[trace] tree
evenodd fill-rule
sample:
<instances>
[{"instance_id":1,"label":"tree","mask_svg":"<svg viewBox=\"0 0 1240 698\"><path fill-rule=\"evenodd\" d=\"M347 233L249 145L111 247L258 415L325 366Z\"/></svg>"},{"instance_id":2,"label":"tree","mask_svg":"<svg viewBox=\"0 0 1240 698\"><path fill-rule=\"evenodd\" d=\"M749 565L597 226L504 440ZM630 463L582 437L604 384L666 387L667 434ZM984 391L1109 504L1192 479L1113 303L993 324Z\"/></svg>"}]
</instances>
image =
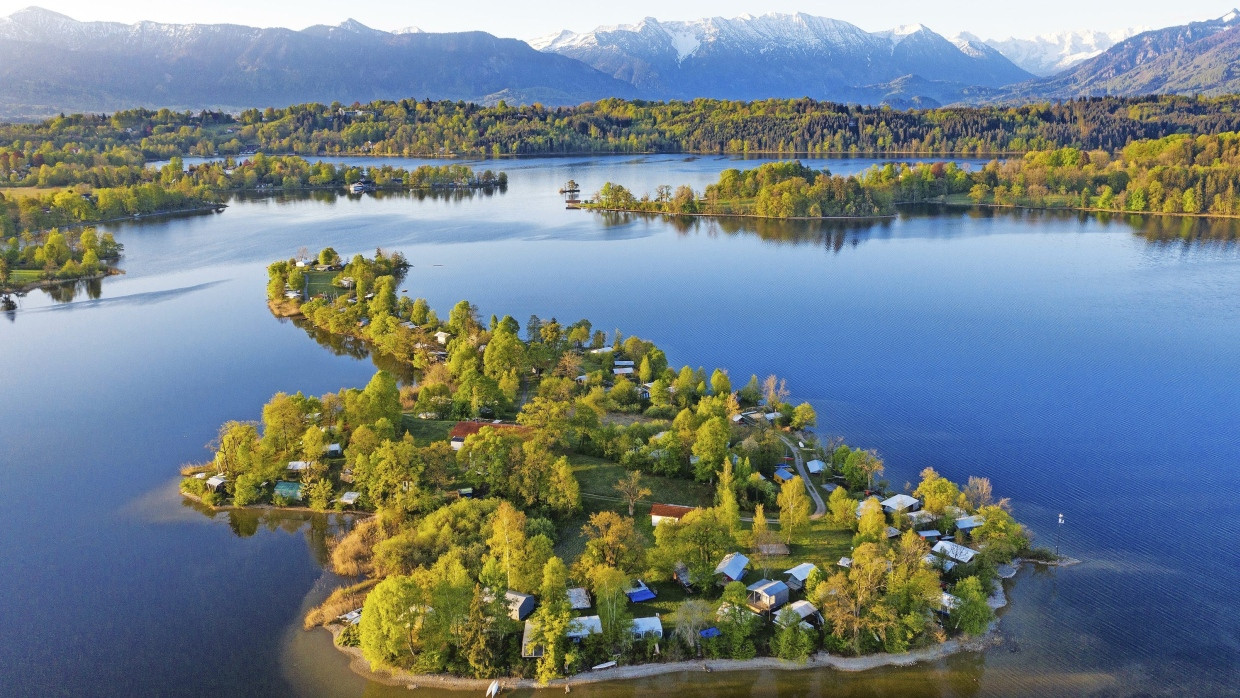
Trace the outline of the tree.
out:
<instances>
[{"instance_id":1,"label":"tree","mask_svg":"<svg viewBox=\"0 0 1240 698\"><path fill-rule=\"evenodd\" d=\"M781 489L777 501L781 531L786 543L791 543L792 539L808 524L811 511L810 501L803 482L798 475L780 485Z\"/></svg>"},{"instance_id":2,"label":"tree","mask_svg":"<svg viewBox=\"0 0 1240 698\"><path fill-rule=\"evenodd\" d=\"M627 574L635 574L641 570L645 561L645 543L632 518L622 517L614 512L604 511L593 513L581 530L586 539L585 549L577 562L585 572L601 565L616 568Z\"/></svg>"},{"instance_id":3,"label":"tree","mask_svg":"<svg viewBox=\"0 0 1240 698\"><path fill-rule=\"evenodd\" d=\"M513 567L520 567L527 542L525 533L526 517L524 513L514 507L507 501L501 501L491 521L491 534L487 541L492 556L500 562L505 574L505 589L512 589Z\"/></svg>"},{"instance_id":4,"label":"tree","mask_svg":"<svg viewBox=\"0 0 1240 698\"><path fill-rule=\"evenodd\" d=\"M992 504L993 498L991 483L988 478L980 477L970 476L963 494L966 500L973 511L978 510L985 506Z\"/></svg>"},{"instance_id":5,"label":"tree","mask_svg":"<svg viewBox=\"0 0 1240 698\"><path fill-rule=\"evenodd\" d=\"M721 632L721 638L729 656L734 659L749 659L756 655L756 650L751 639L758 621L758 616L747 609L748 593L743 582L735 581L727 584L724 589L718 620L718 626Z\"/></svg>"},{"instance_id":6,"label":"tree","mask_svg":"<svg viewBox=\"0 0 1240 698\"><path fill-rule=\"evenodd\" d=\"M581 509L579 484L566 457L561 456L553 465L548 483L546 502L556 513L562 516L570 515Z\"/></svg>"},{"instance_id":7,"label":"tree","mask_svg":"<svg viewBox=\"0 0 1240 698\"><path fill-rule=\"evenodd\" d=\"M857 510L858 500L850 497L846 488L838 487L829 495L828 504L832 523L840 527L844 527L855 530L857 526Z\"/></svg>"},{"instance_id":8,"label":"tree","mask_svg":"<svg viewBox=\"0 0 1240 698\"><path fill-rule=\"evenodd\" d=\"M874 451L860 450L850 451L844 462L842 470L849 488L855 490L863 488L868 489L872 488L874 476L884 471L884 464Z\"/></svg>"},{"instance_id":9,"label":"tree","mask_svg":"<svg viewBox=\"0 0 1240 698\"><path fill-rule=\"evenodd\" d=\"M490 678L496 674L494 638L494 616L490 613L483 588L480 584L475 584L470 603L468 619L461 630L460 645L464 652L474 678ZM494 593L494 597L503 596Z\"/></svg>"},{"instance_id":10,"label":"tree","mask_svg":"<svg viewBox=\"0 0 1240 698\"><path fill-rule=\"evenodd\" d=\"M631 518L634 514L635 506L638 501L651 495L652 491L641 484L641 472L636 470L628 471L628 476L619 480L613 488L624 497L628 504L628 513Z\"/></svg>"},{"instance_id":11,"label":"tree","mask_svg":"<svg viewBox=\"0 0 1240 698\"><path fill-rule=\"evenodd\" d=\"M715 369L710 378L712 394L717 395L728 395L732 393L732 389L729 377L725 371L721 369Z\"/></svg>"},{"instance_id":12,"label":"tree","mask_svg":"<svg viewBox=\"0 0 1240 698\"><path fill-rule=\"evenodd\" d=\"M630 631L633 616L628 610L628 599L625 592L629 584L629 577L623 572L613 567L603 565L591 570L590 577L595 595L595 602L599 613L604 639L612 648L622 650L631 643L632 635Z\"/></svg>"},{"instance_id":13,"label":"tree","mask_svg":"<svg viewBox=\"0 0 1240 698\"><path fill-rule=\"evenodd\" d=\"M886 540L887 521L882 507L878 499L871 497L861 502L861 513L858 523L858 532L854 540L856 544L866 541L882 546Z\"/></svg>"},{"instance_id":14,"label":"tree","mask_svg":"<svg viewBox=\"0 0 1240 698\"><path fill-rule=\"evenodd\" d=\"M813 648L813 642L811 631L801 627L802 620L799 614L790 608L786 607L778 614L776 622L779 627L772 641L772 652L781 659L792 661L806 662Z\"/></svg>"},{"instance_id":15,"label":"tree","mask_svg":"<svg viewBox=\"0 0 1240 698\"><path fill-rule=\"evenodd\" d=\"M771 374L763 381L762 388L762 393L768 407L772 410L778 409L778 406L782 404L789 394L786 384L786 380L779 380L776 375Z\"/></svg>"},{"instance_id":16,"label":"tree","mask_svg":"<svg viewBox=\"0 0 1240 698\"><path fill-rule=\"evenodd\" d=\"M949 621L953 627L967 635L973 636L978 635L985 631L995 616L987 601L987 596L979 579L975 576L969 576L957 583L953 590L953 595L960 599L949 614Z\"/></svg>"},{"instance_id":17,"label":"tree","mask_svg":"<svg viewBox=\"0 0 1240 698\"><path fill-rule=\"evenodd\" d=\"M751 532L752 543L752 547L758 549L773 542L773 535L768 526L768 522L765 513L763 504L758 504L755 508Z\"/></svg>"},{"instance_id":18,"label":"tree","mask_svg":"<svg viewBox=\"0 0 1240 698\"><path fill-rule=\"evenodd\" d=\"M692 451L698 460L694 467L694 477L702 483L713 479L716 473L728 455L728 442L730 438L730 430L725 419L717 416L708 420L697 429Z\"/></svg>"},{"instance_id":19,"label":"tree","mask_svg":"<svg viewBox=\"0 0 1240 698\"><path fill-rule=\"evenodd\" d=\"M733 466L730 458L725 458L716 493L717 506L724 521L734 530L739 523L739 505L737 498L734 476Z\"/></svg>"},{"instance_id":20,"label":"tree","mask_svg":"<svg viewBox=\"0 0 1240 698\"><path fill-rule=\"evenodd\" d=\"M961 497L961 493L955 484L938 474L933 468L927 467L921 473L921 482L913 495L923 500L923 509L937 515L943 515L947 507L956 505Z\"/></svg>"},{"instance_id":21,"label":"tree","mask_svg":"<svg viewBox=\"0 0 1240 698\"><path fill-rule=\"evenodd\" d=\"M700 599L690 599L682 603L675 612L675 625L674 634L689 648L698 649L700 640L700 631L711 625L715 620L715 610L710 603Z\"/></svg>"},{"instance_id":22,"label":"tree","mask_svg":"<svg viewBox=\"0 0 1240 698\"><path fill-rule=\"evenodd\" d=\"M791 420L791 426L795 429L799 430L816 425L816 412L810 403L804 402L794 408Z\"/></svg>"},{"instance_id":23,"label":"tree","mask_svg":"<svg viewBox=\"0 0 1240 698\"><path fill-rule=\"evenodd\" d=\"M539 682L544 685L551 680L560 676L564 666L564 659L567 641L566 634L572 619L572 610L567 597L568 570L560 558L552 556L544 567L540 595L540 605L533 618L537 631L535 640L543 649L543 654L538 663L536 675Z\"/></svg>"},{"instance_id":24,"label":"tree","mask_svg":"<svg viewBox=\"0 0 1240 698\"><path fill-rule=\"evenodd\" d=\"M373 665L379 667L392 666L402 654L413 654L416 648L423 612L425 607L418 584L409 577L394 575L384 579L367 595L359 625L360 645L364 657Z\"/></svg>"}]
</instances>

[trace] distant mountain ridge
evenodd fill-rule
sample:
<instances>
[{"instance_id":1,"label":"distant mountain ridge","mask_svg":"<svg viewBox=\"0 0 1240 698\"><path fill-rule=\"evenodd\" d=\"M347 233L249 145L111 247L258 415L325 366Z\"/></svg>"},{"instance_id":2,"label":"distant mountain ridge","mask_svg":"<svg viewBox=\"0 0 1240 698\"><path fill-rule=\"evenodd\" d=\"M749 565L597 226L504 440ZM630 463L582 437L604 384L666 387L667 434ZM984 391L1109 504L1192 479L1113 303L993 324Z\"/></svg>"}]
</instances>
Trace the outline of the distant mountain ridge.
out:
<instances>
[{"instance_id":1,"label":"distant mountain ridge","mask_svg":"<svg viewBox=\"0 0 1240 698\"><path fill-rule=\"evenodd\" d=\"M1068 70L1049 77L1012 86L996 96L997 100L1063 98L1090 96L1149 94L1193 94L1216 95L1240 92L1240 10L1233 10L1220 18L1145 32L1121 41L1103 53Z\"/></svg>"},{"instance_id":2,"label":"distant mountain ridge","mask_svg":"<svg viewBox=\"0 0 1240 698\"><path fill-rule=\"evenodd\" d=\"M882 85L911 76L942 85L998 87L1033 77L991 47L977 40L954 43L920 24L870 33L847 22L799 13L664 22L648 17L636 24L604 27L585 33L562 32L530 43L544 52L575 58L654 97L686 99L699 96L724 96L741 99L811 96L824 99L837 99L882 92L865 86Z\"/></svg>"},{"instance_id":3,"label":"distant mountain ridge","mask_svg":"<svg viewBox=\"0 0 1240 698\"><path fill-rule=\"evenodd\" d=\"M1041 35L1030 38L982 39L966 31L960 34L953 40L982 43L998 51L1022 69L1037 76L1044 77L1066 70L1105 51L1121 41L1149 29L1149 27L1125 29L1109 32L1078 30Z\"/></svg>"},{"instance_id":4,"label":"distant mountain ridge","mask_svg":"<svg viewBox=\"0 0 1240 698\"><path fill-rule=\"evenodd\" d=\"M335 27L319 25L299 31L226 25L82 22L40 8L28 8L0 20L0 116L42 115L64 111L106 111L141 106L201 109L206 107L236 109L308 102L345 102L408 98L461 99L490 104L500 99L553 104L575 104L592 99L637 96L633 87L568 58L539 52L517 39L503 39L481 32L434 34L410 30L394 33L375 30L351 19Z\"/></svg>"}]
</instances>

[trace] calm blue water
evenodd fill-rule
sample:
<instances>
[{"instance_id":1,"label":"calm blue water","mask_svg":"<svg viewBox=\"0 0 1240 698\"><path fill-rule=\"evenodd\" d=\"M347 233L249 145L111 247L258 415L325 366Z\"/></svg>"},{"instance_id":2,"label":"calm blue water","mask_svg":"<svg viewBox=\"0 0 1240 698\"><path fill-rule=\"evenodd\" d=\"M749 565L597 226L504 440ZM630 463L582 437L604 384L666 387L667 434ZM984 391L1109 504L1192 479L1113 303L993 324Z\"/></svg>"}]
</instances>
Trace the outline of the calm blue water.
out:
<instances>
[{"instance_id":1,"label":"calm blue water","mask_svg":"<svg viewBox=\"0 0 1240 698\"><path fill-rule=\"evenodd\" d=\"M818 408L821 432L881 451L896 488L930 464L953 479L985 474L1046 545L1054 545L1056 514L1065 514L1061 548L1085 563L1067 570L1021 573L1003 622L1003 646L921 667L853 676L830 673L689 675L589 690L597 695L674 694L694 687L720 694L841 692L860 694L1226 694L1240 681L1240 622L1237 618L1240 367L1240 249L1228 242L1151 242L1135 233L1141 222L1050 215L918 214L871 226L695 223L681 227L660 219L610 218L564 209L555 190L572 177L590 194L609 178L643 192L660 183L706 185L723 169L757 161L658 156L567 158L486 163L510 175L508 192L455 199L296 197L235 202L225 213L111 227L126 248L125 276L106 280L97 295L62 304L40 293L0 320L0 473L8 513L0 541L0 694L377 694L385 691L350 674L323 634L300 632L300 610L331 588L316 559L326 522L211 519L181 504L172 478L179 463L203 459L214 430L226 419L253 419L275 390L319 392L365 383L374 364L325 351L291 323L273 319L262 302L268 261L330 244L345 253L400 249L414 262L404 287L444 311L464 297L490 313L580 319L656 341L675 363L727 368L736 379L775 372ZM832 172L857 172L873 160L829 160ZM411 166L420 161L349 159Z\"/></svg>"}]
</instances>

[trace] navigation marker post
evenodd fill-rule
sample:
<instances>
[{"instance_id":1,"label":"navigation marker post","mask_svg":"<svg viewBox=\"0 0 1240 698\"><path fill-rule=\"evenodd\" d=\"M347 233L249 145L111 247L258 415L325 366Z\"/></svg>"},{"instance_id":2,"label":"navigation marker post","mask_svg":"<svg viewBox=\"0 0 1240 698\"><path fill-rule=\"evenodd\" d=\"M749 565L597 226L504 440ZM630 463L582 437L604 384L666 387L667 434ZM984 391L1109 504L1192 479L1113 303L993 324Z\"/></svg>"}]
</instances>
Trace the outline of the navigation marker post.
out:
<instances>
[{"instance_id":1,"label":"navigation marker post","mask_svg":"<svg viewBox=\"0 0 1240 698\"><path fill-rule=\"evenodd\" d=\"M1059 550L1060 534L1064 521L1064 517L1061 512L1058 516L1058 525L1056 535L1056 540L1055 553L1057 559L1059 556Z\"/></svg>"}]
</instances>

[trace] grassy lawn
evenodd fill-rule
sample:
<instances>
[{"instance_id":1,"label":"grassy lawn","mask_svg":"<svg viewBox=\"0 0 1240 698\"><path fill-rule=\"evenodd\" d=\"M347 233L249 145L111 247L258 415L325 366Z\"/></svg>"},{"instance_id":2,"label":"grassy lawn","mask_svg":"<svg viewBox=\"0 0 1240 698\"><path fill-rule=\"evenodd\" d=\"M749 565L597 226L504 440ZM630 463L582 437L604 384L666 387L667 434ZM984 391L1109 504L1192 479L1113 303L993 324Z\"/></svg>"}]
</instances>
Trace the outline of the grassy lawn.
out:
<instances>
[{"instance_id":1,"label":"grassy lawn","mask_svg":"<svg viewBox=\"0 0 1240 698\"><path fill-rule=\"evenodd\" d=\"M14 283L24 283L32 281L36 281L40 279L42 275L42 270L16 269L10 271L10 280Z\"/></svg>"},{"instance_id":2,"label":"grassy lawn","mask_svg":"<svg viewBox=\"0 0 1240 698\"><path fill-rule=\"evenodd\" d=\"M323 294L330 298L338 296L345 291L331 284L331 282L337 272L305 271L307 296L308 298L313 297L319 294Z\"/></svg>"},{"instance_id":3,"label":"grassy lawn","mask_svg":"<svg viewBox=\"0 0 1240 698\"><path fill-rule=\"evenodd\" d=\"M418 445L424 446L436 441L446 441L449 437L449 432L456 423L455 421L426 420L417 418L407 413L402 415L402 425L413 437Z\"/></svg>"},{"instance_id":4,"label":"grassy lawn","mask_svg":"<svg viewBox=\"0 0 1240 698\"><path fill-rule=\"evenodd\" d=\"M70 187L55 187L51 188L35 187L0 187L0 195L10 199L40 196L53 193L58 193L66 190Z\"/></svg>"}]
</instances>

